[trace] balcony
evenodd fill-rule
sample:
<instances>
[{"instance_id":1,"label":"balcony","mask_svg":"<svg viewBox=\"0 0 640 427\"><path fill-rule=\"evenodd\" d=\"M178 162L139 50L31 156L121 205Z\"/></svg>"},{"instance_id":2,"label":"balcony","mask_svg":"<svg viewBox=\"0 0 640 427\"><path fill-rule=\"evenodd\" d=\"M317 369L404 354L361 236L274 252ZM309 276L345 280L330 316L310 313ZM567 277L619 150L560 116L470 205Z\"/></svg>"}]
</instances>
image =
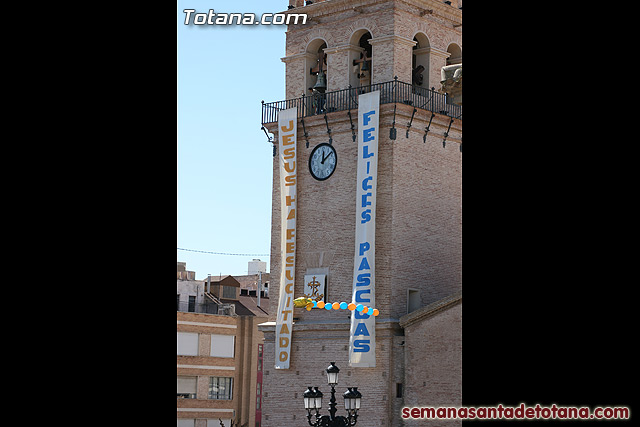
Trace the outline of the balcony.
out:
<instances>
[{"instance_id":1,"label":"balcony","mask_svg":"<svg viewBox=\"0 0 640 427\"><path fill-rule=\"evenodd\" d=\"M448 103L447 95L433 90L412 85L395 79L391 81L318 94L310 95L292 99L267 103L262 102L262 124L277 122L278 118L278 111L296 107L298 111L298 118L340 111L346 111L358 108L358 95L364 93L380 90L380 104L399 103L410 105L423 110L457 119L462 119L462 106Z\"/></svg>"},{"instance_id":2,"label":"balcony","mask_svg":"<svg viewBox=\"0 0 640 427\"><path fill-rule=\"evenodd\" d=\"M219 305L213 302L201 303L183 302L179 301L177 304L177 312L191 312L196 313L215 314L222 315L235 316L235 304L231 304L225 303Z\"/></svg>"},{"instance_id":3,"label":"balcony","mask_svg":"<svg viewBox=\"0 0 640 427\"><path fill-rule=\"evenodd\" d=\"M177 393L177 399L196 399L196 393Z\"/></svg>"}]
</instances>

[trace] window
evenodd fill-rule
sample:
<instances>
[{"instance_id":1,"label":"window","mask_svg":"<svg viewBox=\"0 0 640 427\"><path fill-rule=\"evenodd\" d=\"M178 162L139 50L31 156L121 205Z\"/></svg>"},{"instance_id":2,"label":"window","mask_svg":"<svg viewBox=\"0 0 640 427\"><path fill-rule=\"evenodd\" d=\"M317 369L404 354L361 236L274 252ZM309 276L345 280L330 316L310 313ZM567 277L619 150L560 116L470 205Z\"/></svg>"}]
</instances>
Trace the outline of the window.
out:
<instances>
[{"instance_id":1,"label":"window","mask_svg":"<svg viewBox=\"0 0 640 427\"><path fill-rule=\"evenodd\" d=\"M234 358L234 352L235 336L231 335L222 335L212 334L211 338L210 357L217 357Z\"/></svg>"},{"instance_id":2,"label":"window","mask_svg":"<svg viewBox=\"0 0 640 427\"><path fill-rule=\"evenodd\" d=\"M232 386L233 378L227 377L210 377L209 390L208 399L227 400L232 400Z\"/></svg>"},{"instance_id":3,"label":"window","mask_svg":"<svg viewBox=\"0 0 640 427\"><path fill-rule=\"evenodd\" d=\"M403 384L401 383L397 383L396 386L396 397L398 398L402 398L403 396Z\"/></svg>"},{"instance_id":4,"label":"window","mask_svg":"<svg viewBox=\"0 0 640 427\"><path fill-rule=\"evenodd\" d=\"M234 287L226 286L222 286L222 297L225 298L232 299L236 299L236 288Z\"/></svg>"},{"instance_id":5,"label":"window","mask_svg":"<svg viewBox=\"0 0 640 427\"><path fill-rule=\"evenodd\" d=\"M196 399L196 377L178 376L177 379L177 398L186 399Z\"/></svg>"},{"instance_id":6,"label":"window","mask_svg":"<svg viewBox=\"0 0 640 427\"><path fill-rule=\"evenodd\" d=\"M261 404L261 383L257 383L256 392L257 397L256 398L256 410L260 410Z\"/></svg>"},{"instance_id":7,"label":"window","mask_svg":"<svg viewBox=\"0 0 640 427\"><path fill-rule=\"evenodd\" d=\"M194 427L195 425L195 419L178 419L177 422L177 426L180 427Z\"/></svg>"},{"instance_id":8,"label":"window","mask_svg":"<svg viewBox=\"0 0 640 427\"><path fill-rule=\"evenodd\" d=\"M177 332L177 355L183 355L198 356L198 333Z\"/></svg>"},{"instance_id":9,"label":"window","mask_svg":"<svg viewBox=\"0 0 640 427\"><path fill-rule=\"evenodd\" d=\"M191 312L195 312L195 310L196 296L189 296L188 307L188 311Z\"/></svg>"},{"instance_id":10,"label":"window","mask_svg":"<svg viewBox=\"0 0 640 427\"><path fill-rule=\"evenodd\" d=\"M421 304L420 291L415 289L409 289L408 291L407 304L407 313L409 313L416 310L421 307Z\"/></svg>"}]
</instances>

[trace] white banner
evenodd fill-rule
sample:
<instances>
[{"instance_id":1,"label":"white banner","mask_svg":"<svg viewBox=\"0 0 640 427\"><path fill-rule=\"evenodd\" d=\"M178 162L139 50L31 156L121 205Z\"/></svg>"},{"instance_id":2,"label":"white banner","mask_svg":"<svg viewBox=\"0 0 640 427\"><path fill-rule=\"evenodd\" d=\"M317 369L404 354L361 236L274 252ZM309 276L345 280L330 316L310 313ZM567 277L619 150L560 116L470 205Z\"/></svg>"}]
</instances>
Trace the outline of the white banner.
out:
<instances>
[{"instance_id":1,"label":"white banner","mask_svg":"<svg viewBox=\"0 0 640 427\"><path fill-rule=\"evenodd\" d=\"M275 369L289 369L292 331L295 268L296 228L297 167L297 157L296 153L297 139L297 107L285 110L279 111L278 125L279 151L279 166L281 201L281 247L280 256L281 268L278 309L276 322L275 363Z\"/></svg>"},{"instance_id":2,"label":"white banner","mask_svg":"<svg viewBox=\"0 0 640 427\"><path fill-rule=\"evenodd\" d=\"M352 302L373 308L375 307L375 229L378 153L379 110L380 98L380 91L360 95L358 101L358 142L355 245ZM370 312L365 314L353 309L351 318L349 357L349 365L353 367L375 367L375 318Z\"/></svg>"}]
</instances>

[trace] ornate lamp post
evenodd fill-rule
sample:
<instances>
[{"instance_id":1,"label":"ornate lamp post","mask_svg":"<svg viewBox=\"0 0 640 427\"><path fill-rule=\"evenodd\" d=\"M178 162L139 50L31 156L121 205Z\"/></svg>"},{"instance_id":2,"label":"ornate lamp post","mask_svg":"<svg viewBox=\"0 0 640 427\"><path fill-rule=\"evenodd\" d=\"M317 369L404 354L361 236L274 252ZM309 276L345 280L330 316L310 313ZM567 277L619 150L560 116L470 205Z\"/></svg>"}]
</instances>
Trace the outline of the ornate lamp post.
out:
<instances>
[{"instance_id":1,"label":"ornate lamp post","mask_svg":"<svg viewBox=\"0 0 640 427\"><path fill-rule=\"evenodd\" d=\"M315 390L310 386L303 394L305 408L309 414L307 416L309 425L313 427L348 427L356 425L362 394L357 391L357 387L351 387L343 394L345 407L348 417L338 416L334 415L337 411L336 406L335 391L335 387L338 383L339 368L335 364L335 362L331 362L331 364L326 370L328 383L331 387L331 397L329 405L329 415L320 416L319 411L322 406L322 392L315 386ZM315 415L315 421L312 423L312 415ZM314 409L316 414L311 414Z\"/></svg>"}]
</instances>

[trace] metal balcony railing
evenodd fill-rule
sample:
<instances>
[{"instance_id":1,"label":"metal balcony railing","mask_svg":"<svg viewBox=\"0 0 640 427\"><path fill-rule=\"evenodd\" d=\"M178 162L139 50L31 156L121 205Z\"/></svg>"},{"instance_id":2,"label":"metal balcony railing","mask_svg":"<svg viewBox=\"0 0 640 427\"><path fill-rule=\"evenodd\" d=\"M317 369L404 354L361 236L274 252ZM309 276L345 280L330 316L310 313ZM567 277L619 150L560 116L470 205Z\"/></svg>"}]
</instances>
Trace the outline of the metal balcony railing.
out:
<instances>
[{"instance_id":1,"label":"metal balcony railing","mask_svg":"<svg viewBox=\"0 0 640 427\"><path fill-rule=\"evenodd\" d=\"M358 108L358 95L364 93L380 90L380 104L401 103L457 119L462 119L462 106L454 104L447 103L447 95L431 89L424 88L400 81L396 78L392 81L328 92L321 94L315 94L287 100L267 103L262 102L262 124L277 122L279 111L295 107L298 109L298 118L340 111L346 111Z\"/></svg>"},{"instance_id":2,"label":"metal balcony railing","mask_svg":"<svg viewBox=\"0 0 640 427\"><path fill-rule=\"evenodd\" d=\"M225 303L217 304L212 302L200 303L196 303L186 302L180 301L182 302L177 302L177 312L188 312L199 313L214 314L231 316L235 316L235 304L231 303Z\"/></svg>"},{"instance_id":3,"label":"metal balcony railing","mask_svg":"<svg viewBox=\"0 0 640 427\"><path fill-rule=\"evenodd\" d=\"M219 305L212 303L203 303L205 304L182 302L182 301L177 303L177 311L182 312L206 313L209 314L219 314Z\"/></svg>"},{"instance_id":4,"label":"metal balcony railing","mask_svg":"<svg viewBox=\"0 0 640 427\"><path fill-rule=\"evenodd\" d=\"M196 399L196 393L177 393L177 399Z\"/></svg>"}]
</instances>

